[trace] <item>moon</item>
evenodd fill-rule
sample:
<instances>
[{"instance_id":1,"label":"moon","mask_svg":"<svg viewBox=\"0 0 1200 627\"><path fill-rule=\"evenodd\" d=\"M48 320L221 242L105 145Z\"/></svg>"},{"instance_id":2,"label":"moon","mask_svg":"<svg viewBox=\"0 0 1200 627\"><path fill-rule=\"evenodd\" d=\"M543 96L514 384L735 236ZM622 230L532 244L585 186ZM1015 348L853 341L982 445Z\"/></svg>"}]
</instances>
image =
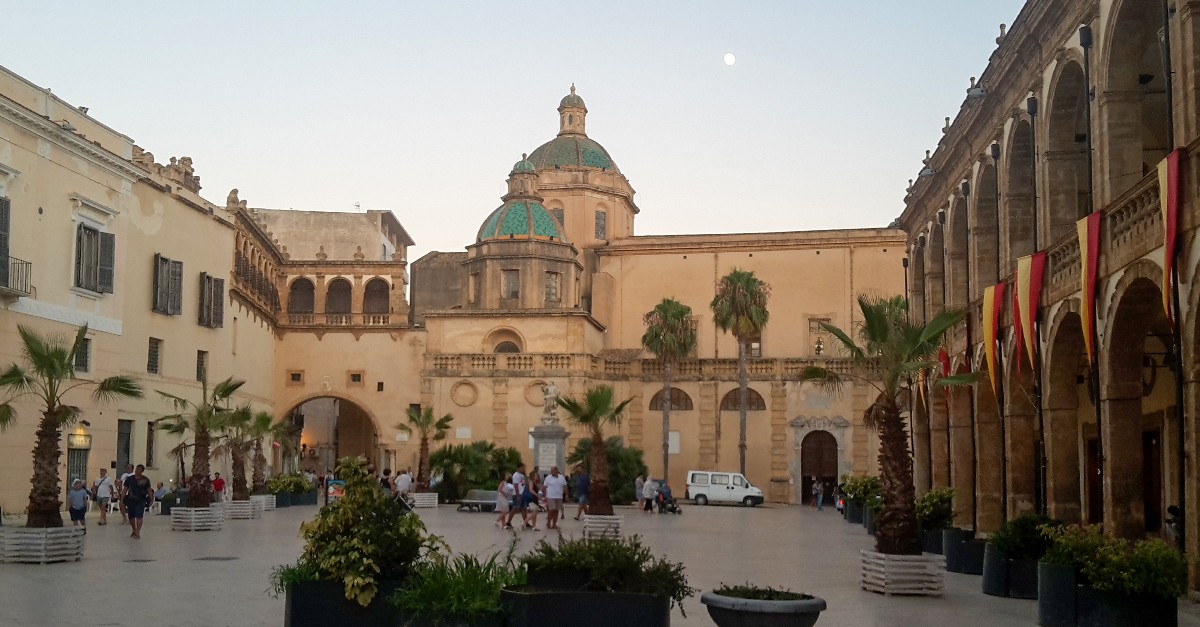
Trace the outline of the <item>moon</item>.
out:
<instances>
[{"instance_id":1,"label":"moon","mask_svg":"<svg viewBox=\"0 0 1200 627\"><path fill-rule=\"evenodd\" d=\"M735 56L732 52L728 52L724 54L723 59L725 65L729 66L733 66L737 60Z\"/></svg>"}]
</instances>

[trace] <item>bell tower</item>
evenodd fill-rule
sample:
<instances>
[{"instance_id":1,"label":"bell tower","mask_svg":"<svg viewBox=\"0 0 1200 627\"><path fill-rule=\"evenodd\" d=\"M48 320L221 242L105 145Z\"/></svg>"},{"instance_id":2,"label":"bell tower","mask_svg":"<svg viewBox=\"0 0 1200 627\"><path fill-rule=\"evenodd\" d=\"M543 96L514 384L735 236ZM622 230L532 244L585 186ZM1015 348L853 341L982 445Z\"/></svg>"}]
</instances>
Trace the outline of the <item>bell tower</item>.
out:
<instances>
[{"instance_id":1,"label":"bell tower","mask_svg":"<svg viewBox=\"0 0 1200 627\"><path fill-rule=\"evenodd\" d=\"M585 120L587 109L581 97L576 94L576 86L572 83L569 94L562 99L558 108L560 115L560 130L558 135L586 135L585 126Z\"/></svg>"}]
</instances>

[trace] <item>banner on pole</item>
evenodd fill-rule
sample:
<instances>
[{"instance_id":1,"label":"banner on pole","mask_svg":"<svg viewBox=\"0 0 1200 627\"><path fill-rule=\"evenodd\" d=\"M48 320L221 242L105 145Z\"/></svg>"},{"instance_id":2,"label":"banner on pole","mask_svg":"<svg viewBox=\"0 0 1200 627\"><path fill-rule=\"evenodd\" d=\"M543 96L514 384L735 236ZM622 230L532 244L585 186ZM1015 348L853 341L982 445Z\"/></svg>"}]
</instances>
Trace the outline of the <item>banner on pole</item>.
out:
<instances>
[{"instance_id":1,"label":"banner on pole","mask_svg":"<svg viewBox=\"0 0 1200 627\"><path fill-rule=\"evenodd\" d=\"M1100 225L1101 212L1095 212L1077 221L1077 228L1080 250L1081 276L1081 289L1082 293L1080 314L1086 351L1089 363L1094 363L1096 348L1093 344L1095 317L1094 307L1095 299L1095 291L1098 268Z\"/></svg>"},{"instance_id":2,"label":"banner on pole","mask_svg":"<svg viewBox=\"0 0 1200 627\"><path fill-rule=\"evenodd\" d=\"M1178 220L1178 204L1180 200L1180 151L1176 149L1169 153L1157 166L1160 207L1164 228L1164 252L1162 300L1168 323L1174 325L1170 294L1171 276L1175 256Z\"/></svg>"}]
</instances>

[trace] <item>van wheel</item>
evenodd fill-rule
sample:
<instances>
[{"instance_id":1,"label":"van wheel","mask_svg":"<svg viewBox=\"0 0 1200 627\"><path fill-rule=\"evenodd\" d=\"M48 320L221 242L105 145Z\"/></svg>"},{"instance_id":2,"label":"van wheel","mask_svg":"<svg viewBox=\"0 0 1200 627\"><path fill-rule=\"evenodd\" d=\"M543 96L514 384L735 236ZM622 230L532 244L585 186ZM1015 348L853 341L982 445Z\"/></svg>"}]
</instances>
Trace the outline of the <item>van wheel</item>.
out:
<instances>
[{"instance_id":1,"label":"van wheel","mask_svg":"<svg viewBox=\"0 0 1200 627\"><path fill-rule=\"evenodd\" d=\"M755 505L754 501L752 497L746 497L743 501L743 505L745 506L752 507Z\"/></svg>"},{"instance_id":2,"label":"van wheel","mask_svg":"<svg viewBox=\"0 0 1200 627\"><path fill-rule=\"evenodd\" d=\"M708 504L708 500L705 496L701 494L702 495L697 495L694 499L695 505L703 506Z\"/></svg>"}]
</instances>

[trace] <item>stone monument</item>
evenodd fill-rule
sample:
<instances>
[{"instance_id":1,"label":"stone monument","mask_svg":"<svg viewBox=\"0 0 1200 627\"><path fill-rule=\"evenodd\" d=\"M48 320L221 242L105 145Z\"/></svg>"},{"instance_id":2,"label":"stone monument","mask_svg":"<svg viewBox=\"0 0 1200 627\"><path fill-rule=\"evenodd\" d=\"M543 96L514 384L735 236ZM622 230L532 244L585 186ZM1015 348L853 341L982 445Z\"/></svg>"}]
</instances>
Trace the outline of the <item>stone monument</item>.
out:
<instances>
[{"instance_id":1,"label":"stone monument","mask_svg":"<svg viewBox=\"0 0 1200 627\"><path fill-rule=\"evenodd\" d=\"M557 466L561 471L565 469L566 443L568 432L559 422L557 414L558 406L559 390L552 380L542 385L543 399L543 413L541 419L541 424L530 430L533 440L534 454L533 465L538 467L542 474L547 474L552 466Z\"/></svg>"}]
</instances>

